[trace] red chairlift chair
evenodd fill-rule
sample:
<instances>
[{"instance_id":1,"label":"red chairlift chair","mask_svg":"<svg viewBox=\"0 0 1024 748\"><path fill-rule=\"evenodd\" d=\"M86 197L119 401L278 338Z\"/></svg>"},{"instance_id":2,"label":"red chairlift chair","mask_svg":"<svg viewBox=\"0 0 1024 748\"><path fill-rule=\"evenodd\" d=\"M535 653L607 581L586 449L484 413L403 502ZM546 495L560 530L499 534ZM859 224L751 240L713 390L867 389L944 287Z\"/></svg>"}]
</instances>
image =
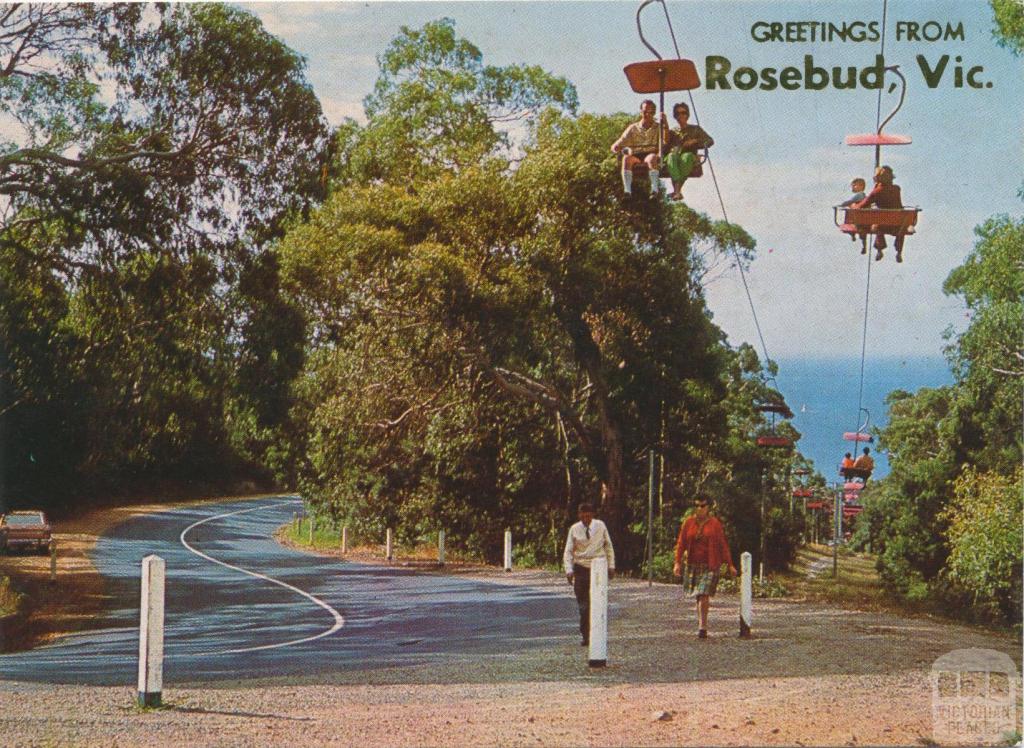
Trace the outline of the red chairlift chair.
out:
<instances>
[{"instance_id":1,"label":"red chairlift chair","mask_svg":"<svg viewBox=\"0 0 1024 748\"><path fill-rule=\"evenodd\" d=\"M857 208L834 206L834 224L846 235L872 234L871 226L878 226L877 233L882 233L896 237L914 234L921 207L906 207L901 209ZM913 142L910 136L883 133L883 129L902 106L906 91L906 80L896 65L884 68L898 76L902 84L900 98L896 106L879 126L875 133L855 134L846 136L845 143L851 146L873 146L875 150L875 169L879 167L881 160L881 146L909 145Z\"/></svg>"},{"instance_id":2,"label":"red chairlift chair","mask_svg":"<svg viewBox=\"0 0 1024 748\"><path fill-rule=\"evenodd\" d=\"M793 446L793 441L786 436L770 435L762 435L757 437L756 442L759 447L778 448L788 448Z\"/></svg>"},{"instance_id":3,"label":"red chairlift chair","mask_svg":"<svg viewBox=\"0 0 1024 748\"><path fill-rule=\"evenodd\" d=\"M865 408L860 408L866 415L864 423L854 432L844 432L843 437L844 441L851 441L855 443L873 443L874 439L867 431L870 419L870 412ZM858 478L865 482L871 475L872 471L869 469L854 467L840 468L840 474L848 481Z\"/></svg>"},{"instance_id":4,"label":"red chairlift chair","mask_svg":"<svg viewBox=\"0 0 1024 748\"><path fill-rule=\"evenodd\" d=\"M756 405L756 409L763 413L772 413L771 429L769 433L757 436L756 442L759 447L774 448L789 448L793 446L793 440L787 437L780 435L775 432L775 416L778 415L784 418L793 418L793 413L784 402L767 402Z\"/></svg>"}]
</instances>

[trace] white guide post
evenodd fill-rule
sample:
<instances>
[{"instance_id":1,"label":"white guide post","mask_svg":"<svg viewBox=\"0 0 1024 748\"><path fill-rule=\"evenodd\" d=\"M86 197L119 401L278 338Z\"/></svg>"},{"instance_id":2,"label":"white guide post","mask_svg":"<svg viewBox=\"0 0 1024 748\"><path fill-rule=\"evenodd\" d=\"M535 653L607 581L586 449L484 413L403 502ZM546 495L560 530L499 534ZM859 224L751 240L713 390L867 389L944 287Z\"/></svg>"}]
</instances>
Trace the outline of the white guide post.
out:
<instances>
[{"instance_id":1,"label":"white guide post","mask_svg":"<svg viewBox=\"0 0 1024 748\"><path fill-rule=\"evenodd\" d=\"M742 552L741 557L740 604L740 630L739 637L748 639L751 635L752 609L752 558L750 552Z\"/></svg>"},{"instance_id":2,"label":"white guide post","mask_svg":"<svg viewBox=\"0 0 1024 748\"><path fill-rule=\"evenodd\" d=\"M140 617L140 630L138 684L138 704L143 707L155 707L161 704L163 658L164 624L165 560L155 555L148 555L142 561L142 579Z\"/></svg>"},{"instance_id":3,"label":"white guide post","mask_svg":"<svg viewBox=\"0 0 1024 748\"><path fill-rule=\"evenodd\" d=\"M342 554L347 553L347 526L343 526L341 534L341 550Z\"/></svg>"},{"instance_id":4,"label":"white guide post","mask_svg":"<svg viewBox=\"0 0 1024 748\"><path fill-rule=\"evenodd\" d=\"M512 534L510 529L506 529L504 537L504 571L511 572L512 568Z\"/></svg>"},{"instance_id":5,"label":"white guide post","mask_svg":"<svg viewBox=\"0 0 1024 748\"><path fill-rule=\"evenodd\" d=\"M607 614L608 598L608 566L607 557L596 557L591 561L590 584L590 623L588 665L592 667L605 667L607 663L607 630L608 618Z\"/></svg>"},{"instance_id":6,"label":"white guide post","mask_svg":"<svg viewBox=\"0 0 1024 748\"><path fill-rule=\"evenodd\" d=\"M309 519L310 520L309 525L309 544L313 545L315 520L312 514Z\"/></svg>"},{"instance_id":7,"label":"white guide post","mask_svg":"<svg viewBox=\"0 0 1024 748\"><path fill-rule=\"evenodd\" d=\"M445 566L445 532L443 529L438 531L438 562L439 566Z\"/></svg>"},{"instance_id":8,"label":"white guide post","mask_svg":"<svg viewBox=\"0 0 1024 748\"><path fill-rule=\"evenodd\" d=\"M386 560L389 562L393 560L393 535L392 531L389 527L386 531Z\"/></svg>"}]
</instances>

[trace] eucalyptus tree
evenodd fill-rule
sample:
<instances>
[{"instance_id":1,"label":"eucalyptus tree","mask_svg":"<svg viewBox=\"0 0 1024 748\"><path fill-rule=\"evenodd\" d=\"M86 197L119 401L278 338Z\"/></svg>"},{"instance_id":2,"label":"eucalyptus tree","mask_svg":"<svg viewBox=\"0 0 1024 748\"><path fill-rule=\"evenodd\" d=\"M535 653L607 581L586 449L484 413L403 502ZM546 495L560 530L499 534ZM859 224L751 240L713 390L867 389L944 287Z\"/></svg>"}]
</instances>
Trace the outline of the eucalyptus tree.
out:
<instances>
[{"instance_id":1,"label":"eucalyptus tree","mask_svg":"<svg viewBox=\"0 0 1024 748\"><path fill-rule=\"evenodd\" d=\"M953 373L953 385L937 388L924 388L915 393L897 391L889 395L889 424L881 431L880 446L889 452L892 472L870 492L867 513L880 548L879 566L884 579L895 589L914 598L969 592L962 600L966 605L995 594L1004 615L1019 615L1020 585L1006 575L1008 568L1019 580L1020 556L1003 552L1015 542L1014 529L1020 525L1021 463L1024 458L1024 445L1020 429L1020 406L1024 385L1024 265L1021 251L1024 246L1024 220L997 215L976 228L977 242L962 264L949 273L943 288L947 294L963 297L971 321L960 335L951 330L946 354ZM1004 531L992 537L994 554L981 554L971 544L1001 523Z\"/></svg>"},{"instance_id":2,"label":"eucalyptus tree","mask_svg":"<svg viewBox=\"0 0 1024 748\"><path fill-rule=\"evenodd\" d=\"M311 424L304 486L326 512L360 507L362 516L397 522L458 496L481 521L541 509L560 525L573 501L585 496L598 503L614 530L625 531L646 480L646 449L661 448L672 456L682 475L696 476L725 451L729 349L705 307L693 245L702 243L749 261L754 242L743 230L655 200L624 203L618 192L614 158L607 148L624 126L625 117L573 116L574 96L569 85L532 68L484 66L475 48L454 36L453 24L445 20L403 34L381 56L382 77L367 103L368 124L351 123L340 133L331 197L308 221L294 228L279 247L286 284L312 323L314 349L300 397ZM508 136L498 128L509 110L538 112L511 163Z\"/></svg>"},{"instance_id":3,"label":"eucalyptus tree","mask_svg":"<svg viewBox=\"0 0 1024 748\"><path fill-rule=\"evenodd\" d=\"M0 254L25 266L53 279L52 293L65 295L64 347L46 352L55 375L48 381L23 377L19 355L6 354L4 379L14 387L4 392L0 414L60 402L68 421L89 422L82 466L109 472L127 464L146 470L164 469L195 456L214 459L223 440L221 413L248 307L236 309L232 286L288 218L307 209L319 197L328 133L300 57L262 29L256 18L225 5L167 5L9 4L0 9L0 113L6 123L0 143ZM10 352L41 332L39 319L24 308L9 308L4 316L4 344ZM23 414L3 428L31 428L32 418ZM60 377L77 380L83 389L72 397Z\"/></svg>"}]
</instances>

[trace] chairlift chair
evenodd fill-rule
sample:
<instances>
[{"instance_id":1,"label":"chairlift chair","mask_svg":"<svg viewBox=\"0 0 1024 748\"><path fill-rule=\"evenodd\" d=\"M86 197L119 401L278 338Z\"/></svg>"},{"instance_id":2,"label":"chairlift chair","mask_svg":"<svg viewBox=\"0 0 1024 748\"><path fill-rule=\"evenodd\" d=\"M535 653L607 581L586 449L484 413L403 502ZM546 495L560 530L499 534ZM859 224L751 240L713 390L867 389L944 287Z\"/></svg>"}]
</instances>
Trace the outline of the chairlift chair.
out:
<instances>
[{"instance_id":1,"label":"chairlift chair","mask_svg":"<svg viewBox=\"0 0 1024 748\"><path fill-rule=\"evenodd\" d=\"M629 63L623 69L632 90L639 94L659 94L658 111L655 118L659 136L658 151L659 159L665 155L666 146L662 141L662 129L659 115L665 115L665 93L699 88L701 84L696 65L692 60L682 58L674 59L663 59L659 52L646 40L642 31L641 12L654 1L662 4L668 20L668 14L665 0L644 0L636 12L637 31L641 41L654 55L656 59ZM635 178L645 176L648 170L647 164L642 161L632 167ZM704 148L700 158L700 163L706 162L708 149ZM623 149L623 164L625 155L629 155L629 149ZM671 32L671 20L669 26Z\"/></svg>"},{"instance_id":2,"label":"chairlift chair","mask_svg":"<svg viewBox=\"0 0 1024 748\"><path fill-rule=\"evenodd\" d=\"M775 416L779 415L783 418L793 418L793 413L784 402L775 401L762 403L755 406L761 413L772 413L770 433L759 435L756 440L757 446L769 448L789 448L793 446L793 439L775 433Z\"/></svg>"},{"instance_id":3,"label":"chairlift chair","mask_svg":"<svg viewBox=\"0 0 1024 748\"><path fill-rule=\"evenodd\" d=\"M921 207L906 207L901 209L857 208L834 206L834 224L845 234L850 235L882 233L896 237L914 235ZM880 124L875 133L852 134L845 137L845 144L852 146L871 146L875 148L875 168L880 167L882 146L908 145L912 143L911 136L883 133L883 129L901 108L905 97L907 84L897 65L884 68L899 77L902 85L899 100L896 106ZM871 230L872 226L878 227L876 231Z\"/></svg>"}]
</instances>

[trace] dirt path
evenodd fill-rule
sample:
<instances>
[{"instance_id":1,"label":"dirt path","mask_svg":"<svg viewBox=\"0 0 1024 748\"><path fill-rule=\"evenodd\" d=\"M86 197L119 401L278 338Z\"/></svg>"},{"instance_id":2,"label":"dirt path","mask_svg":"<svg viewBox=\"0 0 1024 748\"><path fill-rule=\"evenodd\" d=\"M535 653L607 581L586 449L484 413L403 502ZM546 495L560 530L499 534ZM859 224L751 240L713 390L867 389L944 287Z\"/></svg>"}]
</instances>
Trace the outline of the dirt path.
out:
<instances>
[{"instance_id":1,"label":"dirt path","mask_svg":"<svg viewBox=\"0 0 1024 748\"><path fill-rule=\"evenodd\" d=\"M738 604L735 596L719 595L712 608L711 638L699 641L694 635L692 603L682 600L680 587L616 579L610 593L609 668L590 670L569 624L564 645L529 648L513 657L436 657L415 666L387 669L345 670L311 677L223 683L215 687L173 686L163 693L168 709L141 713L133 707L133 688L92 688L0 682L0 744L121 745L183 744L188 745L418 746L743 745L923 745L932 741L930 666L939 655L964 647L994 649L1009 654L1020 670L1020 642L1013 637L943 621L837 608L826 604L783 600L755 600L753 640L737 639ZM502 584L527 584L572 594L563 577L549 572L483 570L466 572Z\"/></svg>"}]
</instances>

